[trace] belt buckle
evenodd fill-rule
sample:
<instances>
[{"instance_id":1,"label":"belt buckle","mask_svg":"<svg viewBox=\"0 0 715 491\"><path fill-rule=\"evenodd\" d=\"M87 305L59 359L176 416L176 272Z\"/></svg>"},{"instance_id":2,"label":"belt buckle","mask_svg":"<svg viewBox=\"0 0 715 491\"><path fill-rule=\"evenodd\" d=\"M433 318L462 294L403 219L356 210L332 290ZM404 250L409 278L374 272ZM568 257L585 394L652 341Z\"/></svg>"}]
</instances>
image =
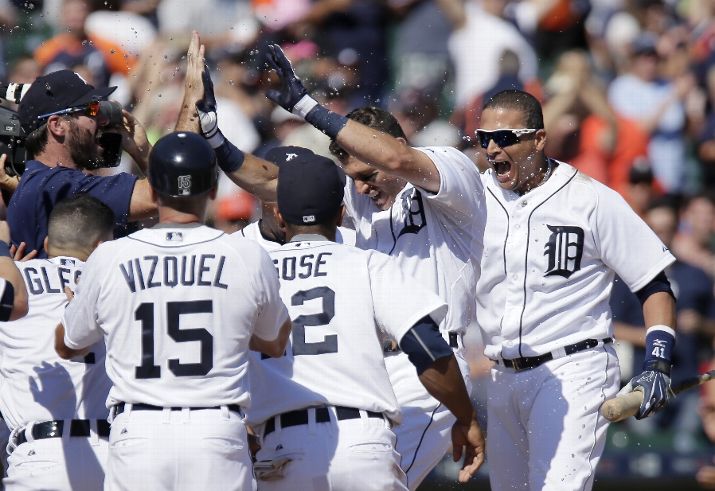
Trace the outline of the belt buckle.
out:
<instances>
[{"instance_id":1,"label":"belt buckle","mask_svg":"<svg viewBox=\"0 0 715 491\"><path fill-rule=\"evenodd\" d=\"M512 367L513 369L518 372L525 370L530 367L527 366L522 358L511 359Z\"/></svg>"}]
</instances>

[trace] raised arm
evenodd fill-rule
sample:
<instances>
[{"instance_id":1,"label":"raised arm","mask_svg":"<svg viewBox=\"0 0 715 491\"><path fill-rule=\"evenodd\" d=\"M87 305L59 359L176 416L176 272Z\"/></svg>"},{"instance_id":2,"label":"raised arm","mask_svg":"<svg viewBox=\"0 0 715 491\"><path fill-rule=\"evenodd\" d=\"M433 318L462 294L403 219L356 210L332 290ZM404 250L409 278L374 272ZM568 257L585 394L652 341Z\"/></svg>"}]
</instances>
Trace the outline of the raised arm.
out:
<instances>
[{"instance_id":1,"label":"raised arm","mask_svg":"<svg viewBox=\"0 0 715 491\"><path fill-rule=\"evenodd\" d=\"M235 184L265 201L275 201L276 185L278 170L275 165L251 154L245 154L225 138L218 127L217 116L217 106L209 71L203 59L204 47L200 43L199 34L194 30L187 54L187 71L182 106L176 127L176 131L192 131L203 135L215 150L219 166Z\"/></svg>"},{"instance_id":2,"label":"raised arm","mask_svg":"<svg viewBox=\"0 0 715 491\"><path fill-rule=\"evenodd\" d=\"M301 117L334 140L350 155L374 167L406 180L414 185L432 192L439 192L440 177L436 166L426 154L407 145L404 141L371 128L328 110L309 95L280 47L276 45L269 45L268 65L275 70L279 78L280 87L266 91L267 97L287 110Z\"/></svg>"}]
</instances>

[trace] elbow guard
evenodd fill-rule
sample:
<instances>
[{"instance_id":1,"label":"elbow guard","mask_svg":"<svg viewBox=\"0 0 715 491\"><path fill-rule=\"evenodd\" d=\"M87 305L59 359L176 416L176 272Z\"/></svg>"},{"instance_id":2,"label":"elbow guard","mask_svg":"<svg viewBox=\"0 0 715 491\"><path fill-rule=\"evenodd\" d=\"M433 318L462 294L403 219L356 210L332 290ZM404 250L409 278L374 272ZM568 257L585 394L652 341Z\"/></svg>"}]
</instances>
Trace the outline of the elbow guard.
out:
<instances>
[{"instance_id":1,"label":"elbow guard","mask_svg":"<svg viewBox=\"0 0 715 491\"><path fill-rule=\"evenodd\" d=\"M442 336L437 325L430 316L426 316L421 319L404 335L400 341L400 348L407 354L410 361L416 368L419 376L436 361L452 355L453 351Z\"/></svg>"},{"instance_id":2,"label":"elbow guard","mask_svg":"<svg viewBox=\"0 0 715 491\"><path fill-rule=\"evenodd\" d=\"M0 299L0 321L5 322L9 321L12 314L14 302L14 287L10 282L6 281L3 283L5 283L2 295Z\"/></svg>"},{"instance_id":3,"label":"elbow guard","mask_svg":"<svg viewBox=\"0 0 715 491\"><path fill-rule=\"evenodd\" d=\"M653 278L649 283L635 293L642 305L644 304L648 297L657 292L664 292L669 293L674 300L676 299L671 287L668 279L664 271L661 271L658 275Z\"/></svg>"}]
</instances>

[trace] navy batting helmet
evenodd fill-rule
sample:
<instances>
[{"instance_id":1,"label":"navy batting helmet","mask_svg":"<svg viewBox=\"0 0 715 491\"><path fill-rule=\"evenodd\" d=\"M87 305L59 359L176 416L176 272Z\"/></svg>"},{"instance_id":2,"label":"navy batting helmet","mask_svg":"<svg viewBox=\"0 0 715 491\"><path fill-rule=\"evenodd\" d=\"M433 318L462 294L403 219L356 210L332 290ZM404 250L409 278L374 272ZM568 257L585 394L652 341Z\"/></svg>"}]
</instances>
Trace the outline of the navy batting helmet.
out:
<instances>
[{"instance_id":1,"label":"navy batting helmet","mask_svg":"<svg viewBox=\"0 0 715 491\"><path fill-rule=\"evenodd\" d=\"M195 133L185 132L174 132L160 138L154 146L149 157L149 180L153 189L161 194L173 197L193 196L206 193L216 185L218 176L215 153L206 140L201 136Z\"/></svg>"}]
</instances>

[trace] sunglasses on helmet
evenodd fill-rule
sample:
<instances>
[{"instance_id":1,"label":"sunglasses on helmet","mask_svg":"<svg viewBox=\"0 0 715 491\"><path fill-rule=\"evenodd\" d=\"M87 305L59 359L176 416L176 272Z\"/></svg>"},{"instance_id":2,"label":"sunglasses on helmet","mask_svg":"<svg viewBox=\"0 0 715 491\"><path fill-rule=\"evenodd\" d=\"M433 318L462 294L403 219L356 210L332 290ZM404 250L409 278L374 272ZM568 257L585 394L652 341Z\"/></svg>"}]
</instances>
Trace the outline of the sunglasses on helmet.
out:
<instances>
[{"instance_id":1,"label":"sunglasses on helmet","mask_svg":"<svg viewBox=\"0 0 715 491\"><path fill-rule=\"evenodd\" d=\"M36 118L39 120L43 120L55 115L65 115L77 113L83 113L83 115L90 117L96 117L100 112L100 101L93 101L81 106L72 107L64 109L41 115Z\"/></svg>"},{"instance_id":2,"label":"sunglasses on helmet","mask_svg":"<svg viewBox=\"0 0 715 491\"><path fill-rule=\"evenodd\" d=\"M539 130L522 128L523 129L509 129L489 130L477 129L475 132L477 139L481 147L485 149L488 147L490 139L494 141L496 145L502 148L513 145L519 142L522 135L534 133Z\"/></svg>"}]
</instances>

